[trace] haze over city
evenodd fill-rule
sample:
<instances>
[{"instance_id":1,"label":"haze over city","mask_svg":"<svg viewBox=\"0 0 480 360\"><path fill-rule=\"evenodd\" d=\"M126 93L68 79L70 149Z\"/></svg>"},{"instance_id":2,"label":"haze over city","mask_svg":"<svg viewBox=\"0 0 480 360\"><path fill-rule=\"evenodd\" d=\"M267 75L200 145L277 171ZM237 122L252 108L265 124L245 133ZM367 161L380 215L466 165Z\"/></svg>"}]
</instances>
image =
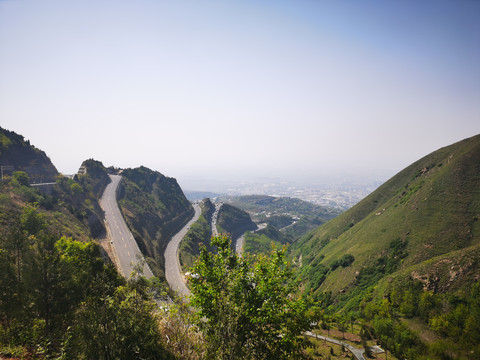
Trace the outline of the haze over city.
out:
<instances>
[{"instance_id":1,"label":"haze over city","mask_svg":"<svg viewBox=\"0 0 480 360\"><path fill-rule=\"evenodd\" d=\"M84 159L95 158L107 166L132 167L143 165L190 184L192 177L200 176L207 180L217 177L282 177L299 180L344 173L384 180L419 158L437 149L480 132L480 1L227 1L27 1L0 1L0 125L23 135L48 155L61 173L75 173Z\"/></svg>"}]
</instances>

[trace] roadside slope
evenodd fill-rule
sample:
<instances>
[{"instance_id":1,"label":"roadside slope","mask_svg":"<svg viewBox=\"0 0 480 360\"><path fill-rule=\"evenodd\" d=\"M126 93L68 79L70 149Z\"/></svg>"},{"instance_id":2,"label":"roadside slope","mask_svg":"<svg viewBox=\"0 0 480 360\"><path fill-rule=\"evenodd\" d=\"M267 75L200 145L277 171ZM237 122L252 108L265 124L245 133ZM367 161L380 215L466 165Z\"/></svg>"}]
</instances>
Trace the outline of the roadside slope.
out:
<instances>
[{"instance_id":1,"label":"roadside slope","mask_svg":"<svg viewBox=\"0 0 480 360\"><path fill-rule=\"evenodd\" d=\"M337 297L343 290L353 286L358 282L361 270L378 261L387 262L390 257L390 272L403 269L441 255L480 243L480 188L480 136L475 136L434 152L414 163L392 178L354 207L302 238L291 246L295 257L302 258L301 277L308 280L309 287L314 291L332 291L332 296ZM332 265L340 260L346 254L351 254L355 259L349 266L332 269Z\"/></svg>"},{"instance_id":2,"label":"roadside slope","mask_svg":"<svg viewBox=\"0 0 480 360\"><path fill-rule=\"evenodd\" d=\"M160 278L164 278L165 265L164 260L164 252L171 237L179 231L193 215L194 211L191 204L186 198L182 190L175 179L167 177L156 171L151 170L145 167L122 170L122 181L119 186L118 199L119 207L126 222L154 274Z\"/></svg>"},{"instance_id":3,"label":"roadside slope","mask_svg":"<svg viewBox=\"0 0 480 360\"><path fill-rule=\"evenodd\" d=\"M107 228L107 235L112 244L114 249L115 261L120 272L124 277L128 278L134 270L136 266L141 266L143 270L143 275L148 278L154 276L146 263L142 254L132 234L128 228L121 214L117 203L116 194L121 179L121 175L110 175L111 182L107 186L100 201L100 204L105 213L105 220Z\"/></svg>"},{"instance_id":4,"label":"roadside slope","mask_svg":"<svg viewBox=\"0 0 480 360\"><path fill-rule=\"evenodd\" d=\"M200 205L196 204L193 207L195 212L193 217L189 221L169 242L165 251L165 273L166 279L171 289L179 295L184 297L190 295L190 292L187 287L181 272L181 268L179 260L179 254L178 252L180 243L185 236L192 225L197 221L201 213Z\"/></svg>"}]
</instances>

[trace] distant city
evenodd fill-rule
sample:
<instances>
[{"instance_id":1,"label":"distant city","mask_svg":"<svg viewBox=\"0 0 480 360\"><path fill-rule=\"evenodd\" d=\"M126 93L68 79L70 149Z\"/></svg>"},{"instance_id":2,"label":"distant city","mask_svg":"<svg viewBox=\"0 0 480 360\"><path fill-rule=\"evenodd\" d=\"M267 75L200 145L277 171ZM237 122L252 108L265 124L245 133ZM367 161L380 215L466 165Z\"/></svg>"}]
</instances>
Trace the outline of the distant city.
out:
<instances>
[{"instance_id":1,"label":"distant city","mask_svg":"<svg viewBox=\"0 0 480 360\"><path fill-rule=\"evenodd\" d=\"M328 207L333 207L345 210L353 206L381 185L383 181L364 178L355 180L343 179L331 179L320 182L297 181L291 180L281 180L277 178L261 178L245 181L237 181L229 179L221 179L209 180L204 178L178 180L190 200L197 200L204 197L214 197L222 195L238 196L245 195L268 195L272 196L297 198L318 205Z\"/></svg>"}]
</instances>

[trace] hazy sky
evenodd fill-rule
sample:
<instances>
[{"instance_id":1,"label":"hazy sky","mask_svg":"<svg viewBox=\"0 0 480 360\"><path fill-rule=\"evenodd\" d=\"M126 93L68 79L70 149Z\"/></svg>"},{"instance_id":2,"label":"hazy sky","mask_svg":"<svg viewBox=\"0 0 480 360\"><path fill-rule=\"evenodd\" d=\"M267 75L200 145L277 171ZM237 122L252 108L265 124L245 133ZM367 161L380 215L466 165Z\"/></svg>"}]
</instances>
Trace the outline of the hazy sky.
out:
<instances>
[{"instance_id":1,"label":"hazy sky","mask_svg":"<svg viewBox=\"0 0 480 360\"><path fill-rule=\"evenodd\" d=\"M176 178L196 173L295 174L321 174L332 169L366 172L387 171L392 175L419 158L443 146L480 133L480 1L469 0L287 1L146 1L0 0L0 126L21 134L47 153L60 172L75 173L82 161L93 157L108 166L131 167L144 165Z\"/></svg>"}]
</instances>

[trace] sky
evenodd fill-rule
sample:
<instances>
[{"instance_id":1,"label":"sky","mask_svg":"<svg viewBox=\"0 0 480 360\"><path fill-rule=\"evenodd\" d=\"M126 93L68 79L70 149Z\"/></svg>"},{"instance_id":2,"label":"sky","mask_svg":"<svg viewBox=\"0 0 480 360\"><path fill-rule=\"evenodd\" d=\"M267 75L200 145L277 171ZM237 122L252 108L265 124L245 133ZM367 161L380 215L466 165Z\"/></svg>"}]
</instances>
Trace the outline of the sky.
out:
<instances>
[{"instance_id":1,"label":"sky","mask_svg":"<svg viewBox=\"0 0 480 360\"><path fill-rule=\"evenodd\" d=\"M88 0L0 0L0 126L19 133L47 154L60 172L67 174L75 173L84 159L101 160L106 166L129 167L145 166L176 178L203 175L319 177L328 172L348 172L352 174L393 175L416 160L439 148L480 133L480 0L331 1L295 0L234 1Z\"/></svg>"}]
</instances>

